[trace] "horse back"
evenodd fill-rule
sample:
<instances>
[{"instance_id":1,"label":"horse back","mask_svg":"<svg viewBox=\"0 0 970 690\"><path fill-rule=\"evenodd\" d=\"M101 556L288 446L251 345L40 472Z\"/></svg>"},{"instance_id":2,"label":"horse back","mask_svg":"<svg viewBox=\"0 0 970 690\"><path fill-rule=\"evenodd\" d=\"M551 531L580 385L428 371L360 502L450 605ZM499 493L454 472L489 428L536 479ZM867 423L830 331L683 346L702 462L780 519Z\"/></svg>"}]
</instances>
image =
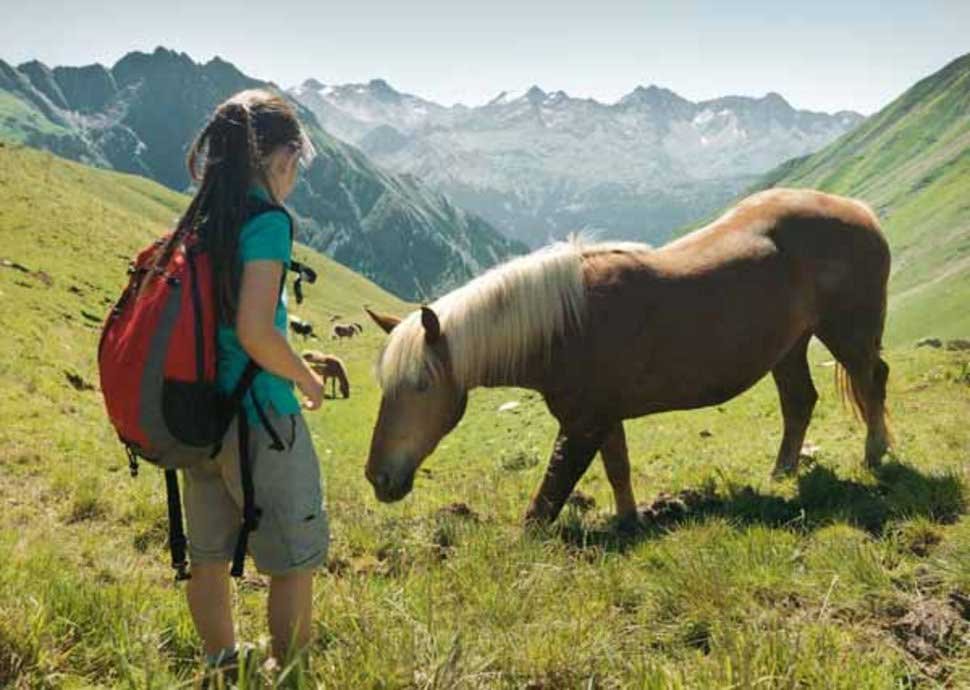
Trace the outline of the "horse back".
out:
<instances>
[{"instance_id":1,"label":"horse back","mask_svg":"<svg viewBox=\"0 0 970 690\"><path fill-rule=\"evenodd\" d=\"M583 383L612 404L618 417L713 405L740 393L765 375L804 333L810 332L834 310L849 308L880 318L885 308L885 283L888 275L889 253L874 215L863 205L848 199L802 190L771 190L746 200L710 225L655 251L602 250L589 252L583 262L589 297L589 320L579 350L568 355L595 361L596 380Z\"/></svg>"}]
</instances>

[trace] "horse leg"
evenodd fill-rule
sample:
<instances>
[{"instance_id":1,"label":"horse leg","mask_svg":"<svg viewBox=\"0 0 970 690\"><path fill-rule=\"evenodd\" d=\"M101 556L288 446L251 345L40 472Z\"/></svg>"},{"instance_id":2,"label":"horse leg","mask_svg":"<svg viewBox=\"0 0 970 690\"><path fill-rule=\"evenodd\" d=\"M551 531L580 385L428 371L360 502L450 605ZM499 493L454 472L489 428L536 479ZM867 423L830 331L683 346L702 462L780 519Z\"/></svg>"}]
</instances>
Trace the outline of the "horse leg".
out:
<instances>
[{"instance_id":1,"label":"horse leg","mask_svg":"<svg viewBox=\"0 0 970 690\"><path fill-rule=\"evenodd\" d=\"M826 324L818 333L819 337L845 369L849 379L845 392L859 411L867 427L864 462L868 468L877 468L890 445L890 437L885 418L885 401L889 367L879 354L880 346L881 326L878 333L861 333L848 320L835 324Z\"/></svg>"},{"instance_id":2,"label":"horse leg","mask_svg":"<svg viewBox=\"0 0 970 690\"><path fill-rule=\"evenodd\" d=\"M773 369L772 374L778 390L784 423L783 437L773 472L775 479L797 472L800 454L806 433L818 396L812 381L806 355L811 333L806 333L796 343Z\"/></svg>"},{"instance_id":3,"label":"horse leg","mask_svg":"<svg viewBox=\"0 0 970 690\"><path fill-rule=\"evenodd\" d=\"M606 436L600 449L601 455L608 479L613 491L617 516L621 523L635 521L637 517L637 508L631 483L631 477L628 453L623 425L620 421L610 429Z\"/></svg>"},{"instance_id":4,"label":"horse leg","mask_svg":"<svg viewBox=\"0 0 970 690\"><path fill-rule=\"evenodd\" d=\"M605 437L605 431L599 430L589 433L570 433L560 430L544 477L537 492L534 496L526 515L526 523L548 524L555 520L579 479L588 468L594 456L601 446Z\"/></svg>"}]
</instances>

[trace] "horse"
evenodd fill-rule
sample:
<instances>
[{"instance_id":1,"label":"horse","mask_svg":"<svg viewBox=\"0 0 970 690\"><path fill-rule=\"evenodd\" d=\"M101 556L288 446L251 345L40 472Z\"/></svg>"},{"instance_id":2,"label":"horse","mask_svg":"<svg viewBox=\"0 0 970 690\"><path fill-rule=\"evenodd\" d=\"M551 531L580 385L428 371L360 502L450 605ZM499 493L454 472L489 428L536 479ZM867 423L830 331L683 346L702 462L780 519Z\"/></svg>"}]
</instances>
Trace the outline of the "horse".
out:
<instances>
[{"instance_id":1,"label":"horse","mask_svg":"<svg viewBox=\"0 0 970 690\"><path fill-rule=\"evenodd\" d=\"M693 409L720 404L744 392L770 371L778 389L783 420L782 438L773 473L776 478L795 473L817 396L806 357L811 336L817 336L836 358L845 394L867 425L864 460L869 469L877 467L891 443L884 413L889 367L880 356L886 311L890 253L874 212L862 202L810 190L771 189L746 198L709 225L656 249L631 243L588 244L577 240L556 244L493 269L401 320L385 315L375 321L390 333L375 367L382 394L365 472L380 502L399 501L412 490L416 469L464 416L468 391L478 386L516 386L538 391L560 424L546 472L526 512L527 523L552 523L599 450L621 522L637 519L623 421L663 411Z\"/></svg>"},{"instance_id":2,"label":"horse","mask_svg":"<svg viewBox=\"0 0 970 690\"><path fill-rule=\"evenodd\" d=\"M334 324L331 330L331 339L353 338L357 331L352 325L338 324Z\"/></svg>"},{"instance_id":3,"label":"horse","mask_svg":"<svg viewBox=\"0 0 970 690\"><path fill-rule=\"evenodd\" d=\"M314 337L313 328L312 324L308 322L291 315L289 317L289 326L292 331L297 334L303 336L304 340L310 337Z\"/></svg>"},{"instance_id":4,"label":"horse","mask_svg":"<svg viewBox=\"0 0 970 690\"><path fill-rule=\"evenodd\" d=\"M350 397L350 387L343 363L338 357L311 350L302 352L302 358L309 363L312 369L323 378L324 387L329 379L331 383L331 397L336 399L336 384L339 382L342 397L345 399Z\"/></svg>"}]
</instances>

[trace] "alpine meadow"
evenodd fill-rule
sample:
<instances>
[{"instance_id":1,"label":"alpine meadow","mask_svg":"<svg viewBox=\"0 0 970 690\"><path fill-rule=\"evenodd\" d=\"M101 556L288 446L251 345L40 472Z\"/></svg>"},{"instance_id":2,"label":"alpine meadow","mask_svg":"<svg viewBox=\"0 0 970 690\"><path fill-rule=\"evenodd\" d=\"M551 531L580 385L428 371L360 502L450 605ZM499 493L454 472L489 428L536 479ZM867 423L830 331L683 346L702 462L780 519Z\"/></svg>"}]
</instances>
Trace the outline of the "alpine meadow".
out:
<instances>
[{"instance_id":1,"label":"alpine meadow","mask_svg":"<svg viewBox=\"0 0 970 690\"><path fill-rule=\"evenodd\" d=\"M237 688L801 689L970 688L970 54L943 65L872 114L797 110L778 94L689 99L657 87L638 87L614 104L534 88L519 97L505 92L482 106L447 105L396 90L383 80L326 84L310 73L290 89L248 76L221 57L199 64L183 52L129 52L111 67L0 63L0 624L0 688ZM808 368L819 395L794 476L771 477L786 424L771 375L732 399L699 409L662 412L624 422L638 512L633 525L615 516L612 480L595 458L552 525L527 524L522 518L544 475L559 427L539 392L520 388L476 388L463 417L416 472L413 490L403 501L381 503L364 471L383 396L375 371L388 337L366 313L404 317L492 268L574 230L615 241L616 253L644 240L661 245L711 221L749 193L772 188L812 188L861 200L877 215L892 256L882 357L890 368L886 398L893 441L879 466L865 466L866 425L840 394L836 357L817 339L808 346ZM276 661L266 629L267 579L252 567L233 585L232 602L241 649L239 677L206 676L198 634L170 565L164 476L147 465L132 478L125 452L105 413L98 368L99 335L138 251L173 228L195 191L184 171L185 150L211 110L241 88L267 87L289 99L317 153L302 169L291 201L297 227L294 257L319 275L298 305L289 286L290 344L340 358L350 388L304 414L320 461L332 537L325 566L314 575L313 641L298 657Z\"/></svg>"}]
</instances>

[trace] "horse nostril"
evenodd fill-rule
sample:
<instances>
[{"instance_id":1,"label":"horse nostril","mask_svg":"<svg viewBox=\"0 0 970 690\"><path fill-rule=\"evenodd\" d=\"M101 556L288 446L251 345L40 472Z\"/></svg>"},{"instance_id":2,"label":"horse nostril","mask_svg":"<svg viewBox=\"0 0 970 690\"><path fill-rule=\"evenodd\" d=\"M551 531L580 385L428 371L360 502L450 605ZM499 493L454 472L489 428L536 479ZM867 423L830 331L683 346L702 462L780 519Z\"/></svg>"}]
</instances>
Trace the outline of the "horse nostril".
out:
<instances>
[{"instance_id":1,"label":"horse nostril","mask_svg":"<svg viewBox=\"0 0 970 690\"><path fill-rule=\"evenodd\" d=\"M373 483L376 488L383 490L387 488L390 483L390 479L387 473L381 472L375 475L373 479Z\"/></svg>"}]
</instances>

